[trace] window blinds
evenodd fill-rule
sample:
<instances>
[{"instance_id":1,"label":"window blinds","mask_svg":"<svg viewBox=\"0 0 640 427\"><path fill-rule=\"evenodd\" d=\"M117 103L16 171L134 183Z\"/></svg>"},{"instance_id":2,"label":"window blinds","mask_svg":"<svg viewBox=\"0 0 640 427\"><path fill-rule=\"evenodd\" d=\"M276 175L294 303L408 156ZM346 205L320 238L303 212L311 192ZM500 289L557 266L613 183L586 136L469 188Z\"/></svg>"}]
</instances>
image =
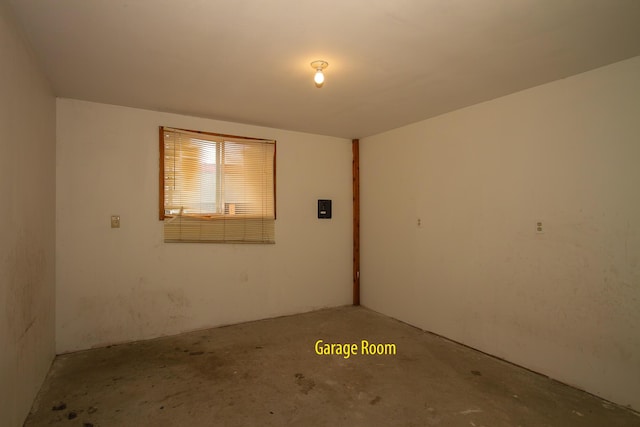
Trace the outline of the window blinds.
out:
<instances>
[{"instance_id":1,"label":"window blinds","mask_svg":"<svg viewBox=\"0 0 640 427\"><path fill-rule=\"evenodd\" d=\"M161 209L160 216L164 221L164 242L271 243L275 243L275 141L214 134L164 127L160 127L161 174L160 191Z\"/></svg>"}]
</instances>

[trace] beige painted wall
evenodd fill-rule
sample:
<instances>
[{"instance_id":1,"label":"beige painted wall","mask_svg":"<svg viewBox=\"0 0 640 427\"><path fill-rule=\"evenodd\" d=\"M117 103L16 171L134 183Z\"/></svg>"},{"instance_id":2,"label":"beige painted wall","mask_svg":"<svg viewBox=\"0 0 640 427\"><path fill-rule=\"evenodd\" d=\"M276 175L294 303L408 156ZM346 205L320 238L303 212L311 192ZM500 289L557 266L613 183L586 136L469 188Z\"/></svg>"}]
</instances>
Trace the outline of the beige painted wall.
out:
<instances>
[{"instance_id":1,"label":"beige painted wall","mask_svg":"<svg viewBox=\"0 0 640 427\"><path fill-rule=\"evenodd\" d=\"M640 57L635 58L361 140L362 256L362 303L373 309L563 381L640 411ZM535 234L535 222L543 221L544 234Z\"/></svg>"},{"instance_id":2,"label":"beige painted wall","mask_svg":"<svg viewBox=\"0 0 640 427\"><path fill-rule=\"evenodd\" d=\"M5 2L0 2L0 129L2 133L0 140L0 199L4 208L0 225L0 425L5 426L21 426L54 356L54 336L55 222L55 98Z\"/></svg>"},{"instance_id":3,"label":"beige painted wall","mask_svg":"<svg viewBox=\"0 0 640 427\"><path fill-rule=\"evenodd\" d=\"M349 140L66 99L57 100L57 350L61 353L114 343L149 338L219 325L308 311L324 307L349 304L351 294L351 145ZM160 125L256 137L277 139L277 212L275 245L246 245L163 243L162 224L158 219L158 129ZM317 198L334 199L334 219L318 220L316 214ZM121 229L110 229L110 214L121 214Z\"/></svg>"}]
</instances>

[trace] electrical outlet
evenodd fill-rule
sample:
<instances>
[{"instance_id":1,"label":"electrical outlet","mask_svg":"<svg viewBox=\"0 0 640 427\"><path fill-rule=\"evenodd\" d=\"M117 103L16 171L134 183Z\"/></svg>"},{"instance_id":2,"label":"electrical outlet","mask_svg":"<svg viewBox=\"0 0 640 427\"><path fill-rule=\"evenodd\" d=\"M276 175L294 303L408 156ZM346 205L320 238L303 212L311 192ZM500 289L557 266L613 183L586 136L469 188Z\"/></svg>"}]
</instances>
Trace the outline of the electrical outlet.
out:
<instances>
[{"instance_id":1,"label":"electrical outlet","mask_svg":"<svg viewBox=\"0 0 640 427\"><path fill-rule=\"evenodd\" d=\"M112 215L111 218L111 228L120 228L120 216L118 215Z\"/></svg>"},{"instance_id":2,"label":"electrical outlet","mask_svg":"<svg viewBox=\"0 0 640 427\"><path fill-rule=\"evenodd\" d=\"M538 221L537 223L536 221L536 234L543 234L544 232L543 224L542 221Z\"/></svg>"}]
</instances>

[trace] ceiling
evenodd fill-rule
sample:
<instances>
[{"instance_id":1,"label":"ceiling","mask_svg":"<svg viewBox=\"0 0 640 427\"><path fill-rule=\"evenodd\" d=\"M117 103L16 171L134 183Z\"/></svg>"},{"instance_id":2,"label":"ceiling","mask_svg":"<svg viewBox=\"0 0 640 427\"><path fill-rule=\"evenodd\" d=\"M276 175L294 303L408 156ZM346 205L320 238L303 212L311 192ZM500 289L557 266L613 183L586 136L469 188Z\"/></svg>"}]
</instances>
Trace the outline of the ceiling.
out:
<instances>
[{"instance_id":1,"label":"ceiling","mask_svg":"<svg viewBox=\"0 0 640 427\"><path fill-rule=\"evenodd\" d=\"M361 138L640 54L640 0L192 0L9 0L55 91L56 96L163 111L348 138ZM320 59L329 61L324 88L315 88L310 62Z\"/></svg>"}]
</instances>

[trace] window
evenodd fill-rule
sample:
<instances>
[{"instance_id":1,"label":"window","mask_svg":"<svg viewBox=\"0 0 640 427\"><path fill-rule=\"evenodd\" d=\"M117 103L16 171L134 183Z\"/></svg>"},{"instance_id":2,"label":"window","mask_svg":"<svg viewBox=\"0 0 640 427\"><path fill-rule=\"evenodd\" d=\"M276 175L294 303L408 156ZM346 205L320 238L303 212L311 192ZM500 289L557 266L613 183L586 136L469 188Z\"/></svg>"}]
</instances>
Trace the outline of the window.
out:
<instances>
[{"instance_id":1,"label":"window","mask_svg":"<svg viewBox=\"0 0 640 427\"><path fill-rule=\"evenodd\" d=\"M164 242L267 243L275 243L275 141L217 134L164 127L160 127L160 219L164 221Z\"/></svg>"}]
</instances>

